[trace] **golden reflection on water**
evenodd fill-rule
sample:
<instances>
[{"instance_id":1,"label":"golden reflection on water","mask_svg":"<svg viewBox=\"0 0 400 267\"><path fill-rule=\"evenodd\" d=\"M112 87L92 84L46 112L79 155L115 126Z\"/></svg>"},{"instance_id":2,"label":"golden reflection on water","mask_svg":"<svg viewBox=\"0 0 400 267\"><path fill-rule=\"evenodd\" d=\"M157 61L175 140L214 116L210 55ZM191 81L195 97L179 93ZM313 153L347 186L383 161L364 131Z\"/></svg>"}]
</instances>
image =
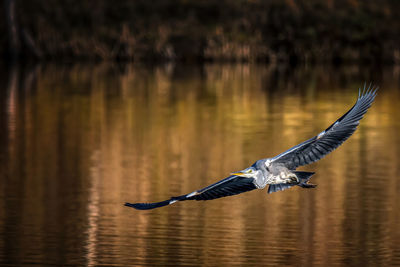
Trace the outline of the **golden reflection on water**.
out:
<instances>
[{"instance_id":1,"label":"golden reflection on water","mask_svg":"<svg viewBox=\"0 0 400 267\"><path fill-rule=\"evenodd\" d=\"M367 263L374 265L400 264L399 195L400 115L398 111L399 91L399 73L397 69L372 70L355 67L334 68L322 67L289 69L260 65L158 66L50 66L31 69L12 68L7 77L0 77L5 89L1 95L0 121L3 131L0 135L0 194L2 201L0 208L0 263L112 265L256 265L355 265ZM355 102L358 87L366 81L375 80L381 87L376 102L363 120L357 132L339 149L321 161L304 169L317 171L312 180L319 185L315 190L294 189L269 195L259 190L237 196L204 202L185 202L156 210L144 212L122 207L125 201L157 201L199 189L251 164L257 159L273 156L318 133L344 113Z\"/></svg>"}]
</instances>

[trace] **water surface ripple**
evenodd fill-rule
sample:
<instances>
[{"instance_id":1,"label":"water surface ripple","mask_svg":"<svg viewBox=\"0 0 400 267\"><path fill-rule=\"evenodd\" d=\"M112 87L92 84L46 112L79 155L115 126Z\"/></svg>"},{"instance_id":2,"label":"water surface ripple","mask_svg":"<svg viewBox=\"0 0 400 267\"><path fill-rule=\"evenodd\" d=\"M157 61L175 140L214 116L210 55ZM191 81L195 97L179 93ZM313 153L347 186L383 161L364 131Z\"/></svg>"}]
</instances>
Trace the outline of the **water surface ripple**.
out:
<instances>
[{"instance_id":1,"label":"water surface ripple","mask_svg":"<svg viewBox=\"0 0 400 267\"><path fill-rule=\"evenodd\" d=\"M265 266L400 265L400 163L399 71L391 68L373 69L354 67L299 67L294 69L259 65L219 65L189 66L171 65L152 67L132 65L121 66L106 65L47 66L3 68L0 82L3 88L0 97L0 265L51 265L174 266L181 265L200 266ZM124 202L157 201L199 189L251 164L257 159L273 156L318 133L344 113L355 101L358 86L371 79L382 87L373 106L362 121L358 130L342 147L322 160L302 169L317 171L311 180L319 186L312 190L297 188L269 195L260 190L232 197L205 202L186 202L151 211L138 211L122 206Z\"/></svg>"}]
</instances>

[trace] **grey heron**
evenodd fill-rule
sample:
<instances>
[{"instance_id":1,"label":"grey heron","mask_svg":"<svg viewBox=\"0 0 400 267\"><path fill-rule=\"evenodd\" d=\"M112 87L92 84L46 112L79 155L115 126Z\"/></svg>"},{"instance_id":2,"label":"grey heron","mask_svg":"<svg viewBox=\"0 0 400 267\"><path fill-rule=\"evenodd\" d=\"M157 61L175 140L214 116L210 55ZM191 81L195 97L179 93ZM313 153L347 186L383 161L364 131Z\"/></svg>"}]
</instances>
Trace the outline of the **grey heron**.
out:
<instances>
[{"instance_id":1,"label":"grey heron","mask_svg":"<svg viewBox=\"0 0 400 267\"><path fill-rule=\"evenodd\" d=\"M310 178L315 172L295 171L298 167L312 163L321 159L339 146L353 134L364 115L373 102L376 96L377 89L370 85L367 89L365 85L363 89L360 88L358 97L354 106L332 124L328 128L311 138L274 157L257 160L253 165L241 171L233 173L228 177L220 181L206 187L181 196L173 197L164 201L152 203L125 203L126 206L141 210L146 210L161 207L172 204L179 201L194 200L210 200L238 194L256 189L263 189L269 184L268 193L271 193L288 189L294 186L298 186L304 188L314 188L316 185L308 183Z\"/></svg>"}]
</instances>

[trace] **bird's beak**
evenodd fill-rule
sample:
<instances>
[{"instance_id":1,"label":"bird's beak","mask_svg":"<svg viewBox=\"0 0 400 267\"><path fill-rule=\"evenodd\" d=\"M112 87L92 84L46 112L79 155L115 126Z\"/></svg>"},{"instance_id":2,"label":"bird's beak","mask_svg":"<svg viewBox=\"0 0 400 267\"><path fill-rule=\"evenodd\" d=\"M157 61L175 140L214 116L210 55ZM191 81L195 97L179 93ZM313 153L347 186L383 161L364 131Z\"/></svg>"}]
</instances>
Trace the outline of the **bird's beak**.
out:
<instances>
[{"instance_id":1,"label":"bird's beak","mask_svg":"<svg viewBox=\"0 0 400 267\"><path fill-rule=\"evenodd\" d=\"M231 174L231 175L240 176L245 176L245 173L241 171L238 172L232 173Z\"/></svg>"}]
</instances>

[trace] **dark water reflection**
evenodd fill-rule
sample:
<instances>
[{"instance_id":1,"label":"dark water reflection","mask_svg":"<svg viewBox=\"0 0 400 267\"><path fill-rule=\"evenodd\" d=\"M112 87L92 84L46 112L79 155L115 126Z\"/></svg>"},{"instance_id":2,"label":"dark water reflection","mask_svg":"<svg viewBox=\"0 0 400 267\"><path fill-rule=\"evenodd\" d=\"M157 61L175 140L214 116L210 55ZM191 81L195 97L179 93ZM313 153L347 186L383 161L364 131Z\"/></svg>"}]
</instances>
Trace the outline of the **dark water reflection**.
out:
<instances>
[{"instance_id":1,"label":"dark water reflection","mask_svg":"<svg viewBox=\"0 0 400 267\"><path fill-rule=\"evenodd\" d=\"M217 266L228 265L363 265L400 265L400 164L399 68L372 69L355 67L334 68L320 67L291 69L252 65L164 66L151 68L142 66L54 66L4 68L0 77L1 90L0 105L0 264L79 265L199 265ZM312 181L320 185L314 190L293 189L268 196L265 190L207 202L187 202L148 212L141 212L121 206L126 201L154 201L193 191L226 176L232 171L242 169L260 158L272 156L317 133L326 127L351 106L357 94L357 88L366 80L375 80L381 87L376 102L365 118L356 134L339 149L325 159L306 168L317 172Z\"/></svg>"}]
</instances>

